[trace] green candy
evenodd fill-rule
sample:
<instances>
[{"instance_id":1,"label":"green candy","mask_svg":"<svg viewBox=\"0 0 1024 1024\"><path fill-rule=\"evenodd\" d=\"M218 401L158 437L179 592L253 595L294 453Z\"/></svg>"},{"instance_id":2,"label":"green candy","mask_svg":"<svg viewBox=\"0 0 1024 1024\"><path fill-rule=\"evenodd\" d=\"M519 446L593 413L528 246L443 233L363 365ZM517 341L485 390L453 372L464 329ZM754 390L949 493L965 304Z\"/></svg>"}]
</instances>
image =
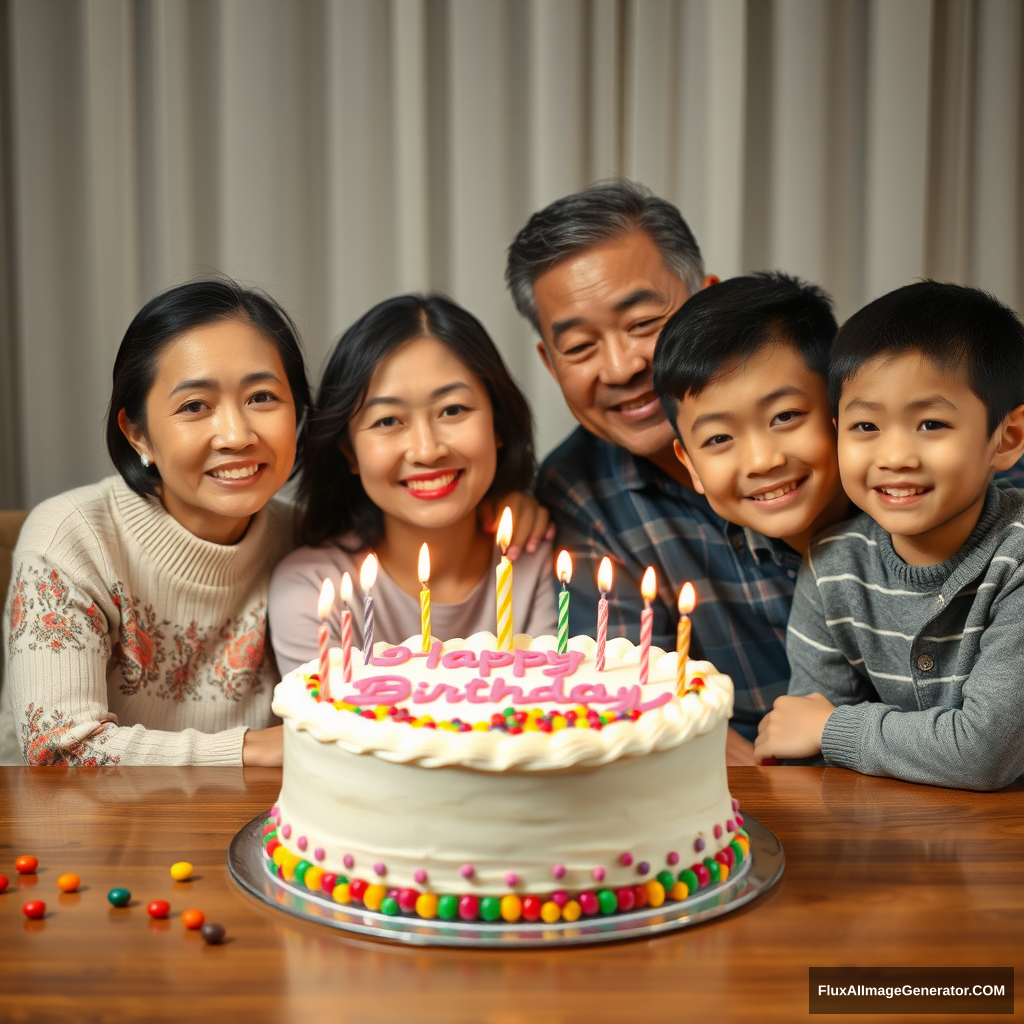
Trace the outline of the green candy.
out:
<instances>
[{"instance_id":1,"label":"green candy","mask_svg":"<svg viewBox=\"0 0 1024 1024\"><path fill-rule=\"evenodd\" d=\"M335 885L342 884L348 884L350 881L348 877L342 874L336 875Z\"/></svg>"},{"instance_id":2,"label":"green candy","mask_svg":"<svg viewBox=\"0 0 1024 1024\"><path fill-rule=\"evenodd\" d=\"M508 707L502 710L503 716L508 717L514 715L515 711L514 707Z\"/></svg>"},{"instance_id":3,"label":"green candy","mask_svg":"<svg viewBox=\"0 0 1024 1024\"><path fill-rule=\"evenodd\" d=\"M741 863L743 859L743 850L742 845L735 840L730 842L730 848L734 851L735 859L737 865Z\"/></svg>"},{"instance_id":4,"label":"green candy","mask_svg":"<svg viewBox=\"0 0 1024 1024\"><path fill-rule=\"evenodd\" d=\"M107 897L109 902L115 907L123 907L127 906L131 899L131 894L129 890L122 888L114 888L109 891Z\"/></svg>"},{"instance_id":5,"label":"green candy","mask_svg":"<svg viewBox=\"0 0 1024 1024\"><path fill-rule=\"evenodd\" d=\"M448 921L454 920L458 913L458 897L454 895L444 895L439 898L437 912L440 919Z\"/></svg>"},{"instance_id":6,"label":"green candy","mask_svg":"<svg viewBox=\"0 0 1024 1024\"><path fill-rule=\"evenodd\" d=\"M667 896L671 891L676 880L676 879L671 872L665 870L660 872L656 875L656 879L662 886Z\"/></svg>"},{"instance_id":7,"label":"green candy","mask_svg":"<svg viewBox=\"0 0 1024 1024\"><path fill-rule=\"evenodd\" d=\"M711 883L718 883L721 879L721 871L719 863L709 856L703 860L703 865L707 868L710 878Z\"/></svg>"},{"instance_id":8,"label":"green candy","mask_svg":"<svg viewBox=\"0 0 1024 1024\"><path fill-rule=\"evenodd\" d=\"M388 916L396 916L399 914L400 910L397 900L389 896L382 901L380 909L382 913Z\"/></svg>"},{"instance_id":9,"label":"green candy","mask_svg":"<svg viewBox=\"0 0 1024 1024\"><path fill-rule=\"evenodd\" d=\"M308 869L313 866L311 863L303 859L296 866L294 875L295 881L299 884L304 884L305 875Z\"/></svg>"},{"instance_id":10,"label":"green candy","mask_svg":"<svg viewBox=\"0 0 1024 1024\"><path fill-rule=\"evenodd\" d=\"M479 909L479 913L481 918L486 921L493 921L498 920L501 915L500 899L493 897L484 897L480 900Z\"/></svg>"},{"instance_id":11,"label":"green candy","mask_svg":"<svg viewBox=\"0 0 1024 1024\"><path fill-rule=\"evenodd\" d=\"M699 887L699 881L695 872L692 869L688 868L680 872L677 880L686 884L691 894L697 891Z\"/></svg>"},{"instance_id":12,"label":"green candy","mask_svg":"<svg viewBox=\"0 0 1024 1024\"><path fill-rule=\"evenodd\" d=\"M601 912L605 914L612 914L618 907L618 899L615 893L609 889L603 889L598 892L597 896Z\"/></svg>"}]
</instances>

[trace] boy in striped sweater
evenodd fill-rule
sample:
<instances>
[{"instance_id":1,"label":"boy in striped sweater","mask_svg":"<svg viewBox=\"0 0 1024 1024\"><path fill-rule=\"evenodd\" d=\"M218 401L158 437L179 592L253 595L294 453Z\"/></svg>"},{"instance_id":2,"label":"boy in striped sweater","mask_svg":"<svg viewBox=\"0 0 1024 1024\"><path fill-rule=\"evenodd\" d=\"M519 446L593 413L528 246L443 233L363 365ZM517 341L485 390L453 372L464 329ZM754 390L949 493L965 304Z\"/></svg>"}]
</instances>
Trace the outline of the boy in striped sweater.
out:
<instances>
[{"instance_id":1,"label":"boy in striped sweater","mask_svg":"<svg viewBox=\"0 0 1024 1024\"><path fill-rule=\"evenodd\" d=\"M827 763L871 774L963 789L996 790L1024 773L1024 492L996 488L992 476L1013 466L1024 452L1024 327L1012 311L984 292L959 286L924 281L895 291L866 306L842 326L829 358L829 397L838 432L839 469L846 494L865 514L814 537L800 570L787 637L792 676L789 692L762 721L755 747L758 759L823 756Z\"/></svg>"}]
</instances>

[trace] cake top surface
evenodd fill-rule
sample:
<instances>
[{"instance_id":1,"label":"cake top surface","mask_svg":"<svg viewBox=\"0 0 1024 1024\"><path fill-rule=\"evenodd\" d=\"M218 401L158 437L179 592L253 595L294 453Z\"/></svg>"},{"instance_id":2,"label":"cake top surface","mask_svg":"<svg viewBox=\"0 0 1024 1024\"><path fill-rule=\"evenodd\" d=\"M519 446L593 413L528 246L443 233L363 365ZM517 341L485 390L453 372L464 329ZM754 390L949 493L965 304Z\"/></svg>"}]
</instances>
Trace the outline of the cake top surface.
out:
<instances>
[{"instance_id":1,"label":"cake top surface","mask_svg":"<svg viewBox=\"0 0 1024 1024\"><path fill-rule=\"evenodd\" d=\"M352 651L352 684L333 683L330 703L318 700L317 662L311 662L288 674L276 688L272 710L293 728L352 752L425 767L459 766L488 771L538 771L604 764L625 756L639 756L673 747L711 731L732 713L733 681L705 661L686 662L687 693L677 695L677 654L650 648L648 684L639 686L640 648L623 638L607 641L605 670L596 671L596 640L585 636L571 637L565 654L558 654L556 637L516 635L513 652L498 652L495 635L481 632L468 638L433 642L429 652L421 653L419 636L399 645L375 644L372 664L364 664L360 651Z\"/></svg>"}]
</instances>

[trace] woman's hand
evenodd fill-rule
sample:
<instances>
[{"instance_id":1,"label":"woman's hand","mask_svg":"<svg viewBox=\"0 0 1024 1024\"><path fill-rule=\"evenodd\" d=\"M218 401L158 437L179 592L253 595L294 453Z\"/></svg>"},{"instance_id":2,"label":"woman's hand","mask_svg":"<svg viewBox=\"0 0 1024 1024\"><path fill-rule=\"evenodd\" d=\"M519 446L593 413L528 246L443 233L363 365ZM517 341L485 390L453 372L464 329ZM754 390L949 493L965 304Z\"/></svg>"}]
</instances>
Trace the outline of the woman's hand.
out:
<instances>
[{"instance_id":1,"label":"woman's hand","mask_svg":"<svg viewBox=\"0 0 1024 1024\"><path fill-rule=\"evenodd\" d=\"M242 761L244 766L280 767L283 763L283 725L259 730L248 729L243 738Z\"/></svg>"},{"instance_id":2,"label":"woman's hand","mask_svg":"<svg viewBox=\"0 0 1024 1024\"><path fill-rule=\"evenodd\" d=\"M555 524L551 521L549 511L531 495L521 492L514 492L501 499L484 499L478 507L478 517L481 529L486 533L496 533L500 515L506 506L511 508L513 519L513 535L506 554L514 562L523 548L532 555L544 539L551 540L555 537Z\"/></svg>"},{"instance_id":3,"label":"woman's hand","mask_svg":"<svg viewBox=\"0 0 1024 1024\"><path fill-rule=\"evenodd\" d=\"M821 739L826 722L835 710L835 706L819 693L812 693L806 696L781 696L774 702L773 709L761 720L754 746L755 756L758 764L763 764L772 759L801 759L815 756L821 753Z\"/></svg>"}]
</instances>

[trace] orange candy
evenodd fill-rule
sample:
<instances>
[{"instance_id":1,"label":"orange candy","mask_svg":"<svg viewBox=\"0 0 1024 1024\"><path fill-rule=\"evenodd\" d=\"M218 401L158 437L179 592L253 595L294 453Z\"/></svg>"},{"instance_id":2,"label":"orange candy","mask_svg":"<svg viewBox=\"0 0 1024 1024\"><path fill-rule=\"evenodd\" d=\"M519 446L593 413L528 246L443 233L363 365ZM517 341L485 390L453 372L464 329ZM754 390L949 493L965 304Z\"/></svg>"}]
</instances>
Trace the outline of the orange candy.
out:
<instances>
[{"instance_id":1,"label":"orange candy","mask_svg":"<svg viewBox=\"0 0 1024 1024\"><path fill-rule=\"evenodd\" d=\"M191 930L195 930L201 928L205 921L205 916L201 909L189 909L182 913L181 920L184 927Z\"/></svg>"},{"instance_id":2,"label":"orange candy","mask_svg":"<svg viewBox=\"0 0 1024 1024\"><path fill-rule=\"evenodd\" d=\"M71 873L65 873L58 877L56 884L58 888L63 892L70 893L77 891L81 883L81 879L77 874Z\"/></svg>"},{"instance_id":3,"label":"orange candy","mask_svg":"<svg viewBox=\"0 0 1024 1024\"><path fill-rule=\"evenodd\" d=\"M33 856L25 855L18 857L15 861L15 867L18 873L23 874L35 873L38 866L38 860Z\"/></svg>"}]
</instances>

